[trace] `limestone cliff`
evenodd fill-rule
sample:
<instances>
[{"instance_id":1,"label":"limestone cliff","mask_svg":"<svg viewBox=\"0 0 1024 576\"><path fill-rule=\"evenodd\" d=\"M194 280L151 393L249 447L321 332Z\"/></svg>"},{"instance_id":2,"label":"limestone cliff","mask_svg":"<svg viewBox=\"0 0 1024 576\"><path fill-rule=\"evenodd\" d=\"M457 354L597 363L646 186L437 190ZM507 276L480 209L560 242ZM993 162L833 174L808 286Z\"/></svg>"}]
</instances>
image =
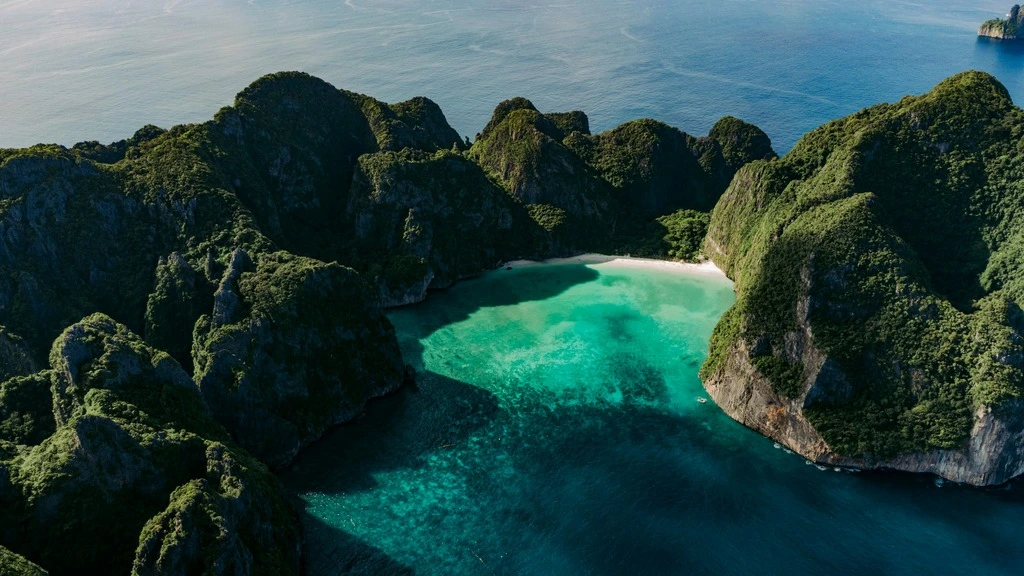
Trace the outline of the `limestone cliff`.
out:
<instances>
[{"instance_id":1,"label":"limestone cliff","mask_svg":"<svg viewBox=\"0 0 1024 576\"><path fill-rule=\"evenodd\" d=\"M96 314L68 328L53 344L49 370L38 375L39 383L25 382L52 392L49 437L21 437L15 454L0 463L11 488L0 491L5 513L14 516L4 523L4 544L57 574L77 573L84 566L101 573L127 573L134 565L134 574L168 573L161 568L172 565L214 574L230 574L269 570L281 574L298 573L298 522L270 471L234 445L208 412L193 381L169 355L146 346L140 338L106 316ZM180 527L160 532L154 524L171 497L172 509L182 499L180 485L203 485L209 506L226 512L216 518L222 530L201 530L184 536ZM189 550L178 542L182 536L202 544ZM229 555L219 552L225 547L232 549Z\"/></svg>"},{"instance_id":2,"label":"limestone cliff","mask_svg":"<svg viewBox=\"0 0 1024 576\"><path fill-rule=\"evenodd\" d=\"M377 100L369 96L342 91L350 98L359 104L375 135L378 147L382 151L400 151L408 148L432 152L439 150L459 149L465 146L460 136L448 123L440 107L428 98L419 97L396 104L388 104Z\"/></svg>"},{"instance_id":3,"label":"limestone cliff","mask_svg":"<svg viewBox=\"0 0 1024 576\"><path fill-rule=\"evenodd\" d=\"M353 224L354 239L350 261L363 263L369 277L377 280L383 305L401 305L421 301L429 289L444 289L463 277L475 275L506 260L544 255L535 248L542 231L524 207L488 178L481 168L461 154L448 151L430 153L407 151L401 153L385 152L361 157L354 181L347 216Z\"/></svg>"},{"instance_id":4,"label":"limestone cliff","mask_svg":"<svg viewBox=\"0 0 1024 576\"><path fill-rule=\"evenodd\" d=\"M1023 152L1015 135L1024 130L1024 113L1012 104L1004 88L987 74L965 73L945 81L927 95L869 109L811 132L782 160L752 163L741 170L713 212L705 252L736 281L738 301L716 328L702 376L713 398L735 419L822 463L934 473L951 480L979 485L1000 484L1024 472L1024 341L1021 318L1021 248L1013 218L1024 202L1017 174Z\"/></svg>"},{"instance_id":5,"label":"limestone cliff","mask_svg":"<svg viewBox=\"0 0 1024 576\"><path fill-rule=\"evenodd\" d=\"M0 573L10 576L46 576L48 573L37 565L27 560L23 557L8 550L0 546Z\"/></svg>"},{"instance_id":6,"label":"limestone cliff","mask_svg":"<svg viewBox=\"0 0 1024 576\"><path fill-rule=\"evenodd\" d=\"M319 438L327 429L357 416L368 399L396 390L403 380L403 366L393 328L380 311L364 281L351 269L285 253L264 254L254 262L244 251L236 251L215 295L212 313L197 320L193 350L197 383L214 416L244 448L274 468L289 463L302 447Z\"/></svg>"},{"instance_id":7,"label":"limestone cliff","mask_svg":"<svg viewBox=\"0 0 1024 576\"><path fill-rule=\"evenodd\" d=\"M469 150L470 157L498 180L516 200L526 205L549 206L564 212L568 218L567 224L599 221L609 219L610 191L605 183L594 175L582 159L562 144L563 133L559 128L536 109L530 101L521 98L504 102L498 106L491 120ZM598 233L603 231L599 228L592 232Z\"/></svg>"},{"instance_id":8,"label":"limestone cliff","mask_svg":"<svg viewBox=\"0 0 1024 576\"><path fill-rule=\"evenodd\" d=\"M994 19L984 22L979 29L979 36L994 38L1004 40L1017 40L1024 39L1024 13L1019 5L1014 5L1007 15L1006 19Z\"/></svg>"},{"instance_id":9,"label":"limestone cliff","mask_svg":"<svg viewBox=\"0 0 1024 576\"><path fill-rule=\"evenodd\" d=\"M149 126L127 140L108 145L48 146L0 151L0 477L0 544L59 574L85 567L105 573L127 573L132 567L141 574L193 571L288 574L298 571L298 538L294 515L266 467L237 444L247 445L278 466L331 426L356 415L367 398L387 392L402 382L403 366L391 326L381 314L372 290L355 271L308 257L336 258L347 236L342 216L358 154L377 150L374 135L356 103L329 85L303 74L277 74L258 80L210 122L163 130ZM436 122L427 104L404 111L409 122ZM280 251L282 245L307 254L302 256ZM116 523L106 517L117 508Z\"/></svg>"},{"instance_id":10,"label":"limestone cliff","mask_svg":"<svg viewBox=\"0 0 1024 576\"><path fill-rule=\"evenodd\" d=\"M565 144L587 162L611 187L621 209L648 217L663 215L682 208L709 211L727 187L736 171L749 161L775 158L769 139L760 129L734 118L724 118L718 122L707 137L696 138L663 123L648 119L627 122L607 132L591 137L576 132L565 139Z\"/></svg>"}]
</instances>

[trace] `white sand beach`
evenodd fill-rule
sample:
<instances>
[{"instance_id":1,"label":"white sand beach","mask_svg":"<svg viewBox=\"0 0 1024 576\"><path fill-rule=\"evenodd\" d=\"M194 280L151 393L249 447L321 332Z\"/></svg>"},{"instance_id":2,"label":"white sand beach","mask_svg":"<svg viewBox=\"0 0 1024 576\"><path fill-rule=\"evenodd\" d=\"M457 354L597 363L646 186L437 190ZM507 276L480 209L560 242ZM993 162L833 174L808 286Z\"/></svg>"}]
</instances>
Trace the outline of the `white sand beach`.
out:
<instances>
[{"instance_id":1,"label":"white sand beach","mask_svg":"<svg viewBox=\"0 0 1024 576\"><path fill-rule=\"evenodd\" d=\"M712 262L692 263L645 258L638 258L622 256L614 256L592 253L588 253L572 257L550 259L541 261L525 260L520 260L508 262L504 266L512 268L550 264L558 264L577 263L607 267L632 268L651 268L675 270L689 274L694 274L725 277L725 273Z\"/></svg>"}]
</instances>

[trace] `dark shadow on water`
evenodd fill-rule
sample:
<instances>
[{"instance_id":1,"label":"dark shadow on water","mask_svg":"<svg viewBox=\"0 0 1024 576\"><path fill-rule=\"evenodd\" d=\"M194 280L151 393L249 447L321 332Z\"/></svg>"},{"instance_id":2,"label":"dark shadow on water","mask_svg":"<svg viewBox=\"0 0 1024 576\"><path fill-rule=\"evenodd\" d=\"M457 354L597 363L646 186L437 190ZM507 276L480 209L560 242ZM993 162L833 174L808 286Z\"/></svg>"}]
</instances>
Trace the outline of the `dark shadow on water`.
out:
<instances>
[{"instance_id":1,"label":"dark shadow on water","mask_svg":"<svg viewBox=\"0 0 1024 576\"><path fill-rule=\"evenodd\" d=\"M979 50L990 50L995 51L1002 60L1002 57L1011 58L1018 63L1020 58L1024 58L1024 41L1020 40L1002 40L979 36L977 42L977 46Z\"/></svg>"},{"instance_id":2,"label":"dark shadow on water","mask_svg":"<svg viewBox=\"0 0 1024 576\"><path fill-rule=\"evenodd\" d=\"M466 320L471 314L482 308L514 305L523 302L545 300L558 295L575 286L599 279L599 273L583 264L570 263L532 266L490 272L476 278L465 280L446 290L430 293L427 302L394 310L391 314L395 316L405 316L410 313L415 314L415 324L409 324L408 329L414 329L416 338L424 338L444 326ZM516 282L507 282L508 276L515 276ZM487 289L480 289L480 284L487 284Z\"/></svg>"},{"instance_id":3,"label":"dark shadow on water","mask_svg":"<svg viewBox=\"0 0 1024 576\"><path fill-rule=\"evenodd\" d=\"M305 534L304 546L307 553L304 555L303 574L310 576L414 576L415 570L395 560L381 550L344 531L329 525L307 512L302 511L302 522ZM315 550L316 554L310 554L309 550Z\"/></svg>"},{"instance_id":4,"label":"dark shadow on water","mask_svg":"<svg viewBox=\"0 0 1024 576\"><path fill-rule=\"evenodd\" d=\"M304 450L295 463L280 475L291 493L297 494L311 492L334 494L370 490L377 486L374 476L377 472L422 466L431 453L459 447L476 429L502 417L497 400L489 391L430 372L419 372L415 386L405 386L396 393L369 403L363 416L330 432L318 442ZM442 313L417 314L416 337L425 337L445 325L464 320L480 308L507 305L553 297L576 285L595 280L600 274L584 265L530 266L493 274L516 275L522 282L495 282L486 276L464 281L448 290L430 294L431 310ZM306 573L315 576L341 574L413 574L412 569L393 560L386 553L346 532L328 525L305 510L304 501L294 498L303 509L302 520L306 535ZM490 290L460 289L464 284L470 284L491 282ZM419 364L419 346L414 350L404 350L407 360Z\"/></svg>"}]
</instances>

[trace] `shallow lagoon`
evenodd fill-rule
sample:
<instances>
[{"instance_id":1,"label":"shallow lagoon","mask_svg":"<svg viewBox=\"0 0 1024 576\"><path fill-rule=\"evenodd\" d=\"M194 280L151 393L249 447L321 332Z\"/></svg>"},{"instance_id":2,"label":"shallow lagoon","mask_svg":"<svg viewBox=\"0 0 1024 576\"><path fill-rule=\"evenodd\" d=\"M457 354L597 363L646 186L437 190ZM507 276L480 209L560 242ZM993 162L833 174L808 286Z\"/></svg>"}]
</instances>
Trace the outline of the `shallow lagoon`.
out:
<instances>
[{"instance_id":1,"label":"shallow lagoon","mask_svg":"<svg viewBox=\"0 0 1024 576\"><path fill-rule=\"evenodd\" d=\"M840 572L846 574L1020 574L1024 554L1019 538L1024 499L1015 488L985 491L937 486L927 477L822 471L730 420L711 402L697 402L704 394L697 376L713 326L735 297L725 277L653 267L612 264L560 264L496 271L432 296L427 303L391 312L406 359L420 371L417 386L371 404L366 417L342 427L307 451L283 479L303 502L309 574L771 574Z\"/></svg>"}]
</instances>

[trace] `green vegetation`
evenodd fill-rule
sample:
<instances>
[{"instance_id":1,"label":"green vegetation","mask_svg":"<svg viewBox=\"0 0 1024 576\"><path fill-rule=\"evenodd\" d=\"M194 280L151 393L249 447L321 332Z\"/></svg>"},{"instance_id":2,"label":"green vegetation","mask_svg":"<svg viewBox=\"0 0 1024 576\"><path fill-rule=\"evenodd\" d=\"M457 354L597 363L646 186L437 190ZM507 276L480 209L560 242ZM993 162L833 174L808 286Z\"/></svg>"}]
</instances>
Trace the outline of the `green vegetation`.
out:
<instances>
[{"instance_id":1,"label":"green vegetation","mask_svg":"<svg viewBox=\"0 0 1024 576\"><path fill-rule=\"evenodd\" d=\"M566 223L567 214L565 210L554 206L543 204L528 204L527 209L531 218L539 225L548 232L552 232L558 229Z\"/></svg>"},{"instance_id":2,"label":"green vegetation","mask_svg":"<svg viewBox=\"0 0 1024 576\"><path fill-rule=\"evenodd\" d=\"M561 131L563 135L568 136L577 131L580 135L591 135L588 115L581 111L573 111L565 113L546 113L545 116Z\"/></svg>"},{"instance_id":3,"label":"green vegetation","mask_svg":"<svg viewBox=\"0 0 1024 576\"><path fill-rule=\"evenodd\" d=\"M385 303L406 303L410 297L421 299L428 288L445 288L460 278L476 274L505 260L537 255L534 246L541 242L544 234L531 219L526 210L476 164L460 153L443 150L432 153L407 149L400 152L383 152L361 156L358 163L348 213L355 226L349 252L343 258L377 284Z\"/></svg>"},{"instance_id":4,"label":"green vegetation","mask_svg":"<svg viewBox=\"0 0 1024 576\"><path fill-rule=\"evenodd\" d=\"M0 573L11 576L46 576L48 573L36 565L30 562L23 557L8 550L0 546Z\"/></svg>"},{"instance_id":5,"label":"green vegetation","mask_svg":"<svg viewBox=\"0 0 1024 576\"><path fill-rule=\"evenodd\" d=\"M694 261L699 257L710 220L710 214L693 210L680 210L670 214L656 219L667 230L663 240L668 246L667 255L671 258L679 260Z\"/></svg>"},{"instance_id":6,"label":"green vegetation","mask_svg":"<svg viewBox=\"0 0 1024 576\"><path fill-rule=\"evenodd\" d=\"M952 77L924 96L878 106L827 125L805 136L787 156L774 162L757 162L742 168L713 213L705 252L737 281L738 302L716 330L702 377L711 379L725 369L727 357L745 350L778 395L796 399L813 387L803 413L838 454L883 458L902 453L965 448L977 408L998 410L1024 393L1024 366L1019 309L1022 247L1016 231L1024 199L1019 171L1023 158L1024 114L1012 104L1004 88L988 75L972 72ZM836 362L841 372L810 382L804 362L811 346ZM813 340L797 345L806 329L813 333Z\"/></svg>"},{"instance_id":7,"label":"green vegetation","mask_svg":"<svg viewBox=\"0 0 1024 576\"><path fill-rule=\"evenodd\" d=\"M127 328L98 313L68 328L54 343L50 356L50 370L29 378L4 383L4 396L10 396L12 384L32 395L45 382L51 412L48 422L40 422L15 440L33 443L20 448L16 456L3 464L13 488L5 503L6 523L6 544L56 573L73 573L85 566L100 573L126 573L134 560L136 573L155 573L165 565L187 566L202 573L220 563L223 569L285 574L298 572L297 522L274 477L266 467L236 447L209 414L194 383L171 357L148 346ZM210 495L233 513L222 518L224 529L241 539L234 557L217 557L212 547L173 548L173 533L157 537L142 527L165 508L172 490L191 479L201 480L214 487ZM159 544L165 551L159 557L142 554L141 544Z\"/></svg>"},{"instance_id":8,"label":"green vegetation","mask_svg":"<svg viewBox=\"0 0 1024 576\"><path fill-rule=\"evenodd\" d=\"M379 149L383 151L399 151L405 149L432 151L464 147L462 139L454 129L449 126L440 108L431 100L421 97L414 98L406 102L390 105L364 95L342 91L359 105L375 135Z\"/></svg>"},{"instance_id":9,"label":"green vegetation","mask_svg":"<svg viewBox=\"0 0 1024 576\"><path fill-rule=\"evenodd\" d=\"M983 23L979 30L979 35L988 36L1005 39L1018 39L1024 24L1024 13L1019 5L1014 5L1011 9L1006 19L992 19Z\"/></svg>"},{"instance_id":10,"label":"green vegetation","mask_svg":"<svg viewBox=\"0 0 1024 576\"><path fill-rule=\"evenodd\" d=\"M262 255L254 263L241 251L235 253L217 292L212 313L201 316L195 326L193 352L195 378L212 413L244 448L274 468L288 463L301 448L321 436L325 430L356 415L368 399L394 389L401 383L403 366L392 326L375 308L371 292L355 270L283 252Z\"/></svg>"},{"instance_id":11,"label":"green vegetation","mask_svg":"<svg viewBox=\"0 0 1024 576\"><path fill-rule=\"evenodd\" d=\"M503 102L472 147L464 144L434 103L421 97L395 105L340 90L306 74L282 73L260 78L208 122L163 129L148 125L125 141L0 151L0 225L10 232L0 255L0 473L0 543L58 573L79 565L125 573L202 572L213 565L258 573L292 573L297 560L294 521L264 465L281 466L331 426L355 416L368 399L396 388L404 378L394 333L378 307L419 301L429 289L440 288L508 260L604 251L696 259L710 208L732 175L726 148L753 149L742 122L720 130L723 140L695 139L651 120L631 124L605 135L592 136L584 112L544 115L523 98ZM73 502L56 522L48 502ZM659 173L680 165L690 172L672 181ZM118 508L118 521L103 524L100 517ZM668 203L662 199L665 182L672 184Z\"/></svg>"},{"instance_id":12,"label":"green vegetation","mask_svg":"<svg viewBox=\"0 0 1024 576\"><path fill-rule=\"evenodd\" d=\"M50 389L51 374L45 371L34 374L14 377L0 384L0 439L13 444L35 446L54 433L56 426L52 409L52 398Z\"/></svg>"},{"instance_id":13,"label":"green vegetation","mask_svg":"<svg viewBox=\"0 0 1024 576\"><path fill-rule=\"evenodd\" d=\"M239 442L263 448L266 460L279 464L330 426L355 414L367 397L392 389L401 379L402 365L393 333L360 278L351 270L277 252L277 243L327 258L345 241L348 230L329 210L342 210L356 155L376 148L366 120L346 97L325 83L298 73L261 78L212 122L163 130L148 126L127 141L104 146L87 143L68 150L54 145L0 153L1 226L12 232L0 253L5 266L0 279L0 358L0 543L59 574L84 567L108 573L162 573L217 571L280 574L298 572L298 537L295 515L266 466L235 445L221 426L241 420L265 423L280 443L267 448L240 426L232 430ZM198 357L205 391L214 398L222 385L242 380L254 398L234 390L235 406L210 414L215 403L199 395L191 377L166 353L188 366ZM202 486L202 498L176 498L165 512L172 492L184 485ZM250 253L252 266L232 275L233 253ZM227 350L220 347L232 326L246 346ZM230 381L211 374L210 366L234 368ZM189 522L218 527L211 531L180 532ZM72 324L54 347L45 371L50 343ZM120 322L89 315L99 310ZM301 385L280 379L288 374Z\"/></svg>"}]
</instances>

